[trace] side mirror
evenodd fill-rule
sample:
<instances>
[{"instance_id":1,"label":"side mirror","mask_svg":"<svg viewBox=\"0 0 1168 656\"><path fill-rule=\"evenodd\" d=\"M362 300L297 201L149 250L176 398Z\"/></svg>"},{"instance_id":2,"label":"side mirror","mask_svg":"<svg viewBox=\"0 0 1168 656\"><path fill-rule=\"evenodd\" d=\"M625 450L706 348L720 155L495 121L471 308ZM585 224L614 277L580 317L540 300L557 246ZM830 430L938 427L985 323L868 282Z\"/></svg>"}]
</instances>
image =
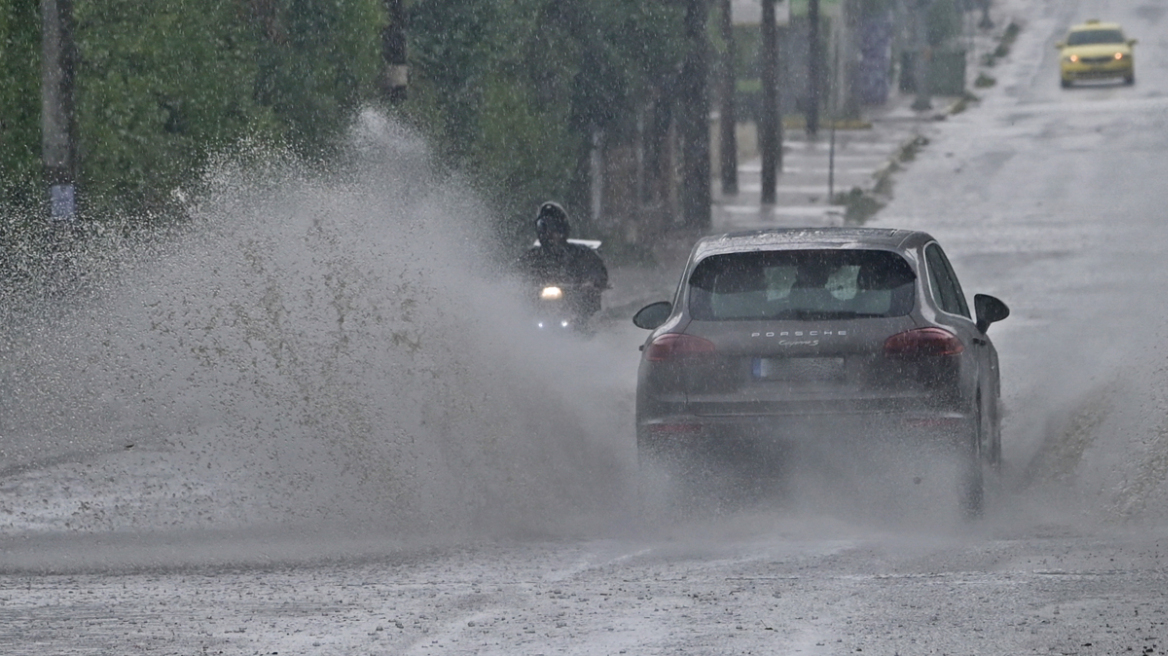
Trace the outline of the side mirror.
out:
<instances>
[{"instance_id":1,"label":"side mirror","mask_svg":"<svg viewBox=\"0 0 1168 656\"><path fill-rule=\"evenodd\" d=\"M1055 43L1054 47L1060 50L1066 47L1066 43L1062 41L1060 41Z\"/></svg>"},{"instance_id":2,"label":"side mirror","mask_svg":"<svg viewBox=\"0 0 1168 656\"><path fill-rule=\"evenodd\" d=\"M651 330L661 326L669 317L672 313L672 303L663 301L654 303L644 307L635 314L633 318L633 323L638 327Z\"/></svg>"},{"instance_id":3,"label":"side mirror","mask_svg":"<svg viewBox=\"0 0 1168 656\"><path fill-rule=\"evenodd\" d=\"M1138 42L1138 40L1134 38L1128 40L1128 43L1129 47L1132 46L1136 45Z\"/></svg>"},{"instance_id":4,"label":"side mirror","mask_svg":"<svg viewBox=\"0 0 1168 656\"><path fill-rule=\"evenodd\" d=\"M993 296L982 294L976 294L974 297L974 304L975 308L977 329L983 333L988 329L989 325L995 322L1000 321L1008 317L1010 313L1009 309L1005 303Z\"/></svg>"}]
</instances>

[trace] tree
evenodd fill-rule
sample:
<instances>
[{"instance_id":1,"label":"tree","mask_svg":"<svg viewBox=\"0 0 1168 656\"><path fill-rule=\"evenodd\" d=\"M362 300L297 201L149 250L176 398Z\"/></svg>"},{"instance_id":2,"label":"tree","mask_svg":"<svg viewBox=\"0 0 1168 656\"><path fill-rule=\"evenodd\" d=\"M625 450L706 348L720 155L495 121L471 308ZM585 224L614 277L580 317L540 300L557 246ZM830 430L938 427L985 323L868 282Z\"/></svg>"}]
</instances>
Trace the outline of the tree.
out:
<instances>
[{"instance_id":1,"label":"tree","mask_svg":"<svg viewBox=\"0 0 1168 656\"><path fill-rule=\"evenodd\" d=\"M380 0L247 0L252 35L258 42L255 52L258 68L254 89L256 102L272 111L282 124L283 136L303 153L312 156L327 154L337 135L348 127L353 109L377 96L375 82L381 69L381 31L387 20ZM215 0L223 6L233 5L232 0Z\"/></svg>"},{"instance_id":2,"label":"tree","mask_svg":"<svg viewBox=\"0 0 1168 656\"><path fill-rule=\"evenodd\" d=\"M502 218L501 235L518 241L530 234L530 216L539 202L551 198L563 199L581 223L588 216L589 162L594 136L602 133L609 140L632 139L642 110L659 94L662 80L672 81L678 77L683 50L680 8L666 3L646 3L634 0L517 0L507 3L466 3L456 0L430 0L413 4L409 18L414 77L405 111L436 134L446 157L471 173L479 187L498 208Z\"/></svg>"},{"instance_id":3,"label":"tree","mask_svg":"<svg viewBox=\"0 0 1168 656\"><path fill-rule=\"evenodd\" d=\"M80 183L90 218L119 216L121 221L149 222L173 204L173 191L197 179L210 154L250 137L289 145L311 158L326 155L336 136L348 126L353 109L374 96L374 82L379 61L378 38L385 17L378 0L337 3L326 0L210 0L196 4L183 0L75 0L76 40L81 57L77 75L77 115L80 150Z\"/></svg>"},{"instance_id":4,"label":"tree","mask_svg":"<svg viewBox=\"0 0 1168 656\"><path fill-rule=\"evenodd\" d=\"M0 205L10 208L21 207L30 209L36 205L41 193L40 176L40 15L39 0L7 0L0 4Z\"/></svg>"}]
</instances>

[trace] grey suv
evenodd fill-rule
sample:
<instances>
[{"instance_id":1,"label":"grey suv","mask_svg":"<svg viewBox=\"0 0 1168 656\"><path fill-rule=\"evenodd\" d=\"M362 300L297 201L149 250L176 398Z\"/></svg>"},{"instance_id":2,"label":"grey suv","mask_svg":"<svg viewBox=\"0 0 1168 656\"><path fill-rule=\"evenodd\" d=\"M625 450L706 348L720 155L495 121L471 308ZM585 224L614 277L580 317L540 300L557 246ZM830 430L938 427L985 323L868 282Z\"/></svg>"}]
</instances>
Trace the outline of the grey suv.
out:
<instances>
[{"instance_id":1,"label":"grey suv","mask_svg":"<svg viewBox=\"0 0 1168 656\"><path fill-rule=\"evenodd\" d=\"M973 315L945 253L935 239L923 232L880 229L824 228L764 230L704 237L695 244L672 302L653 303L636 313L634 324L652 331L642 347L636 402L637 444L641 462L665 466L677 477L705 476L711 465L779 471L785 446L829 437L855 441L887 436L926 441L960 457L958 489L964 510L974 516L982 512L984 470L1000 463L998 356L985 329L1009 314L1006 304L991 296L975 295Z\"/></svg>"}]
</instances>

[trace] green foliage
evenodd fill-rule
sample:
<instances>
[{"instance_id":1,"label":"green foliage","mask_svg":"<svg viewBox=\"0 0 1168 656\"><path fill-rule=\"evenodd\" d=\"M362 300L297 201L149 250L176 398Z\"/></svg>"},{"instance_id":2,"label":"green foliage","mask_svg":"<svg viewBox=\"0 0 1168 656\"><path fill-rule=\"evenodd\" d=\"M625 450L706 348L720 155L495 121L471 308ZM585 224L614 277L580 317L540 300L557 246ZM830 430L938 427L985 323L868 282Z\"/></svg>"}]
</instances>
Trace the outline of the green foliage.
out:
<instances>
[{"instance_id":1,"label":"green foliage","mask_svg":"<svg viewBox=\"0 0 1168 656\"><path fill-rule=\"evenodd\" d=\"M380 0L250 0L251 22L257 45L258 76L255 82L256 101L273 112L281 121L289 141L303 153L314 155L327 149L339 132L348 126L352 109L373 97L373 84L380 66L380 31L385 22Z\"/></svg>"},{"instance_id":2,"label":"green foliage","mask_svg":"<svg viewBox=\"0 0 1168 656\"><path fill-rule=\"evenodd\" d=\"M373 98L375 79L380 66L380 31L386 20L379 0L74 0L74 36L79 57L75 80L80 193L86 215L97 218L120 214L153 215L171 205L174 190L197 181L209 155L246 137L286 144L311 157L322 156L350 122L353 109ZM0 204L35 208L40 197L40 9L38 0L0 0Z\"/></svg>"},{"instance_id":3,"label":"green foliage","mask_svg":"<svg viewBox=\"0 0 1168 656\"><path fill-rule=\"evenodd\" d=\"M41 166L40 159L40 12L38 0L0 0L0 204L28 208L36 204L39 192Z\"/></svg>"},{"instance_id":4,"label":"green foliage","mask_svg":"<svg viewBox=\"0 0 1168 656\"><path fill-rule=\"evenodd\" d=\"M579 218L586 198L586 162L594 130L603 130L610 139L631 139L640 111L677 73L683 53L680 7L670 3L648 3L635 0L514 0L510 2L466 3L460 0L428 0L414 4L410 18L411 57L415 67L408 114L424 116L450 158L462 164L504 215L503 235L524 235L535 207L548 198L562 199Z\"/></svg>"},{"instance_id":5,"label":"green foliage","mask_svg":"<svg viewBox=\"0 0 1168 656\"><path fill-rule=\"evenodd\" d=\"M76 37L81 60L77 76L77 113L82 187L89 211L100 215L119 209L159 208L168 204L171 190L195 178L204 159L214 149L228 145L251 130L266 129L270 136L277 132L270 113L256 103L252 89L256 75L256 49L238 12L238 4L227 0L205 3L196 12L183 0L89 0L75 3Z\"/></svg>"}]
</instances>

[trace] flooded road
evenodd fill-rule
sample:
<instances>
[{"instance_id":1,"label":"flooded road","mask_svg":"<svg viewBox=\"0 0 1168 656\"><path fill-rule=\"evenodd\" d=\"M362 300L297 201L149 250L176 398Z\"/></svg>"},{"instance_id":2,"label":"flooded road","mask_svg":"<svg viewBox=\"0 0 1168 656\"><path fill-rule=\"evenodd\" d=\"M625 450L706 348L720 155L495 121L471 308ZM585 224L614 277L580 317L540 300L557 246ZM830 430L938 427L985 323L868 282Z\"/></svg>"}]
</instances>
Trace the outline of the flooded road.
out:
<instances>
[{"instance_id":1,"label":"flooded road","mask_svg":"<svg viewBox=\"0 0 1168 656\"><path fill-rule=\"evenodd\" d=\"M968 293L990 293L1008 302L1013 316L990 329L1002 361L1005 474L984 522L918 512L930 499L908 493L901 508L809 494L782 506L759 505L668 522L646 521L633 500L632 399L639 332L622 322L586 344L538 346L514 338L519 326L478 319L510 302L474 263L482 256L446 218L481 211L473 199L416 177L413 166L338 181L279 171L240 190L240 177L225 175L216 201L205 206L206 232L124 274L128 282L60 321L53 336L34 332L8 358L40 376L5 398L5 463L0 485L0 630L6 654L1074 654L1161 653L1168 648L1168 353L1158 332L1166 316L1168 235L1161 182L1168 178L1168 49L1159 5L1088 0L1016 0L1024 30L979 103L927 128L929 143L895 180L894 200L867 225L928 230L944 244ZM1054 43L1070 23L1095 15L1120 21L1140 40L1135 87L1101 84L1059 89ZM387 142L395 157L422 157L394 138L357 141L370 161Z\"/></svg>"}]
</instances>

